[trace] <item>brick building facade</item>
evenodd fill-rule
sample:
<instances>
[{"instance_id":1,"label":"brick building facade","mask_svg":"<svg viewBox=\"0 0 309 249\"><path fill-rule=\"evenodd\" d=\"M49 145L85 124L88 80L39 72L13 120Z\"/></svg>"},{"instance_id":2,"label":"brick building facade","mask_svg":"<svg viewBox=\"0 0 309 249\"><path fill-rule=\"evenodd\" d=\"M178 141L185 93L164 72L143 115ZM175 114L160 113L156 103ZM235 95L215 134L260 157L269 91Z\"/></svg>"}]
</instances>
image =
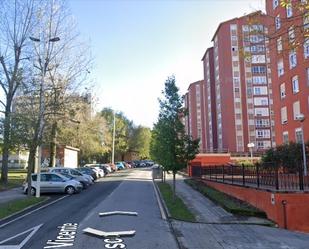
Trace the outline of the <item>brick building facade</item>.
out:
<instances>
[{"instance_id":1,"label":"brick building facade","mask_svg":"<svg viewBox=\"0 0 309 249\"><path fill-rule=\"evenodd\" d=\"M266 9L267 15L270 21L269 29L270 53L271 60L272 78L274 90L273 95L274 101L275 121L276 139L277 145L291 141L302 142L302 126L298 118L300 114L303 114L305 119L303 123L305 141L309 140L309 13L304 8L307 1L293 0L286 6L281 6L279 0L266 0Z\"/></svg>"}]
</instances>

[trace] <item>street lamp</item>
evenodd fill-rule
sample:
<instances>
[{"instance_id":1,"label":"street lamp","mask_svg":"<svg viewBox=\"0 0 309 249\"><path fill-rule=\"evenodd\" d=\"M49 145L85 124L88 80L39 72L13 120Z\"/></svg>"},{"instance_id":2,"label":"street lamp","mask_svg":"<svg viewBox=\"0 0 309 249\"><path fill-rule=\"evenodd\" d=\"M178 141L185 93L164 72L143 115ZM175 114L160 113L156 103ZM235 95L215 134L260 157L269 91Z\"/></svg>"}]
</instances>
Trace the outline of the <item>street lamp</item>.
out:
<instances>
[{"instance_id":1,"label":"street lamp","mask_svg":"<svg viewBox=\"0 0 309 249\"><path fill-rule=\"evenodd\" d=\"M255 144L251 142L252 143L248 143L247 146L249 148L251 157L251 163L253 163L253 149L255 145Z\"/></svg>"},{"instance_id":2,"label":"street lamp","mask_svg":"<svg viewBox=\"0 0 309 249\"><path fill-rule=\"evenodd\" d=\"M302 148L303 160L304 172L304 176L307 176L306 153L305 147L304 134L303 121L304 123L305 118L304 114L300 113L301 114L296 115L295 119L299 121L300 121L301 125L302 139Z\"/></svg>"},{"instance_id":3,"label":"street lamp","mask_svg":"<svg viewBox=\"0 0 309 249\"><path fill-rule=\"evenodd\" d=\"M39 133L40 135L43 131L44 123L44 119L45 101L45 85L44 80L48 65L49 59L45 57L45 53L46 45L45 46L46 41L44 39L43 41L44 49L43 53L44 59L44 61L42 69L42 75L40 89L40 99L39 106L40 120ZM42 150L41 146L37 146L38 155L37 174L37 181L36 198L40 197L40 183L41 163L41 156ZM58 37L54 37L47 40L47 43L60 41L59 40L61 39ZM30 36L30 40L34 42L41 42L41 39Z\"/></svg>"},{"instance_id":4,"label":"street lamp","mask_svg":"<svg viewBox=\"0 0 309 249\"><path fill-rule=\"evenodd\" d=\"M112 148L112 164L114 164L114 160L115 146L115 125L116 127L115 123L116 115L115 111L113 111L113 133Z\"/></svg>"}]
</instances>

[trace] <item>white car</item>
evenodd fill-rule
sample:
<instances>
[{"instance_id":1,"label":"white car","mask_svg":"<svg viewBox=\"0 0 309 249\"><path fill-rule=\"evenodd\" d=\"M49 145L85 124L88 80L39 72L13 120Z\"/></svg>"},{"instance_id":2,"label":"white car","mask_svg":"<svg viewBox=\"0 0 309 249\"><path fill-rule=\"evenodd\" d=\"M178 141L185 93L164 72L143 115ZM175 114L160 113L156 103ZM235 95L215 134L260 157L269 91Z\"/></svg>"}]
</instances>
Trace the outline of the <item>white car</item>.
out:
<instances>
[{"instance_id":1,"label":"white car","mask_svg":"<svg viewBox=\"0 0 309 249\"><path fill-rule=\"evenodd\" d=\"M104 166L110 174L111 173L113 172L113 171L110 165L106 164L102 164L102 166Z\"/></svg>"},{"instance_id":2,"label":"white car","mask_svg":"<svg viewBox=\"0 0 309 249\"><path fill-rule=\"evenodd\" d=\"M103 170L99 167L95 165L97 164L88 164L84 165L84 167L88 167L92 169L96 172L98 178L101 178L105 176L104 170Z\"/></svg>"}]
</instances>

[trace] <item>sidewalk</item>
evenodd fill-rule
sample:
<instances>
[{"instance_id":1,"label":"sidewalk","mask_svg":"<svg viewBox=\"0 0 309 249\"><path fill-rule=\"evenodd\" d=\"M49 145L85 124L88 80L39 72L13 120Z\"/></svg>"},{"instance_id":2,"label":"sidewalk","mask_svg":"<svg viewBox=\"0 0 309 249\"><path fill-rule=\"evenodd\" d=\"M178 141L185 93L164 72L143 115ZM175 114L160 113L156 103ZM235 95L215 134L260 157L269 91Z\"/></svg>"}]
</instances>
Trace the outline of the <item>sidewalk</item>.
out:
<instances>
[{"instance_id":1,"label":"sidewalk","mask_svg":"<svg viewBox=\"0 0 309 249\"><path fill-rule=\"evenodd\" d=\"M184 177L177 174L176 191L178 196L181 197L190 210L196 215L197 223L192 223L172 220L171 222L177 237L183 249L260 249L309 249L309 234L293 232L286 230L258 225L255 224L267 224L269 220L252 217L237 217L218 206L201 194L183 182ZM171 176L167 175L168 182L171 183Z\"/></svg>"},{"instance_id":2,"label":"sidewalk","mask_svg":"<svg viewBox=\"0 0 309 249\"><path fill-rule=\"evenodd\" d=\"M27 196L23 194L21 186L17 188L10 189L8 190L0 191L0 205L14 200L26 198Z\"/></svg>"}]
</instances>

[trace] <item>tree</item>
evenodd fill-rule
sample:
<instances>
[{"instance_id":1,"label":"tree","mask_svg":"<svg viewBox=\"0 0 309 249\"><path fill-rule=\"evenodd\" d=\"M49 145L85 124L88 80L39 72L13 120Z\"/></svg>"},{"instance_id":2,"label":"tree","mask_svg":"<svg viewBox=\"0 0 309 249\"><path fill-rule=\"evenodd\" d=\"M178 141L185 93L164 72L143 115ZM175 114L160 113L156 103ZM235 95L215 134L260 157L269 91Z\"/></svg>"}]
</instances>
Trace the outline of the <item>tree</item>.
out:
<instances>
[{"instance_id":1,"label":"tree","mask_svg":"<svg viewBox=\"0 0 309 249\"><path fill-rule=\"evenodd\" d=\"M152 156L158 163L162 165L165 171L172 171L173 177L173 195L175 199L176 183L176 175L178 171L186 167L188 162L193 159L198 152L199 144L199 140L192 140L189 136L185 134L185 130L184 125L181 121L181 119L186 112L183 107L183 99L179 94L179 90L175 83L175 77L168 77L165 83L165 88L163 92L163 99L159 99L160 109L158 120L154 127L152 138L151 149Z\"/></svg>"},{"instance_id":2,"label":"tree","mask_svg":"<svg viewBox=\"0 0 309 249\"><path fill-rule=\"evenodd\" d=\"M115 113L115 158L117 158L123 161L124 159L124 155L128 152L129 148L129 139L131 135L132 132L133 122L128 119L123 113ZM115 111L110 108L104 108L101 112L101 117L102 115L105 119L107 123L108 130L108 134L107 135L111 137L110 138L106 140L110 141L108 154L111 155L112 147L113 122L114 118L114 113Z\"/></svg>"},{"instance_id":3,"label":"tree","mask_svg":"<svg viewBox=\"0 0 309 249\"><path fill-rule=\"evenodd\" d=\"M298 143L290 142L291 143L279 145L275 148L270 148L272 149L267 150L262 158L262 163L263 163L265 167L274 167L278 168L281 167L284 169L288 170L290 172L299 172L299 168L302 167L303 163L303 157L302 144ZM309 146L309 140L305 145Z\"/></svg>"},{"instance_id":4,"label":"tree","mask_svg":"<svg viewBox=\"0 0 309 249\"><path fill-rule=\"evenodd\" d=\"M129 149L130 151L134 151L138 153L139 158L144 159L148 159L150 156L150 151L149 153L150 148L151 132L150 128L145 127L141 126L137 126L139 127L133 127L132 132L129 143Z\"/></svg>"},{"instance_id":5,"label":"tree","mask_svg":"<svg viewBox=\"0 0 309 249\"><path fill-rule=\"evenodd\" d=\"M74 102L73 93L77 91L82 84L88 72L89 61L87 48L79 40L72 17L69 13L65 2L60 0L53 1L43 1L34 8L35 14L33 18L36 25L33 26L29 35L31 40L28 49L30 66L27 77L23 77L23 87L19 96L15 99L15 103L18 108L20 116L29 121L29 126L26 121L24 131L28 132L27 146L29 150L28 167L28 181L30 186L31 174L34 169L36 151L39 145L48 140L52 143L52 158L54 158L56 145L55 140L57 133L57 128L59 120L70 119L70 113L74 107ZM51 134L52 139L48 139L47 133Z\"/></svg>"},{"instance_id":6,"label":"tree","mask_svg":"<svg viewBox=\"0 0 309 249\"><path fill-rule=\"evenodd\" d=\"M25 50L29 33L34 25L33 20L35 1L31 0L17 0L13 1L9 0L3 0L0 4L0 66L0 85L5 98L5 100L0 102L4 110L3 131L3 153L1 177L1 181L6 184L8 181L8 163L9 153L13 146L11 139L11 121L12 105L14 97L23 80L23 74L26 70L27 66L24 62L26 57ZM35 4L40 4L38 0Z\"/></svg>"}]
</instances>

